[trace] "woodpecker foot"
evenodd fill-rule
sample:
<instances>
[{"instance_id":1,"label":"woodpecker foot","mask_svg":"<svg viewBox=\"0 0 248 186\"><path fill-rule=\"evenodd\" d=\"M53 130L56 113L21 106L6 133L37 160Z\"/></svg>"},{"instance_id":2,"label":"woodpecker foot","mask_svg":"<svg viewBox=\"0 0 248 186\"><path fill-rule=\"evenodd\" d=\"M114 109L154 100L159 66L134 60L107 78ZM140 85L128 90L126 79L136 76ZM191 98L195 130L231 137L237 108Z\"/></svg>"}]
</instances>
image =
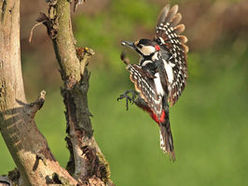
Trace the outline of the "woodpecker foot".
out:
<instances>
[{"instance_id":1,"label":"woodpecker foot","mask_svg":"<svg viewBox=\"0 0 248 186\"><path fill-rule=\"evenodd\" d=\"M127 90L127 91L120 95L121 96L117 98L117 101L119 101L124 98L126 99L126 110L128 110L128 105L129 103L133 104L135 101L137 94L138 93L133 90ZM133 95L130 96L127 94L131 93Z\"/></svg>"}]
</instances>

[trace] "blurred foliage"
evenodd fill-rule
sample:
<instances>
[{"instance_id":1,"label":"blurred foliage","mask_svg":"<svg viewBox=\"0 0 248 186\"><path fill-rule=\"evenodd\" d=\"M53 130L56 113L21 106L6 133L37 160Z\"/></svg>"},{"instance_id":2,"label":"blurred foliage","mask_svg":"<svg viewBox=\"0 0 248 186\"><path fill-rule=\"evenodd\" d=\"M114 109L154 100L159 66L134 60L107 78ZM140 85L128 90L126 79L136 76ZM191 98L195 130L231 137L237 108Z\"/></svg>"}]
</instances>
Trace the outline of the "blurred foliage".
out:
<instances>
[{"instance_id":1,"label":"blurred foliage","mask_svg":"<svg viewBox=\"0 0 248 186\"><path fill-rule=\"evenodd\" d=\"M193 0L183 1L169 1L173 3L180 3L180 9L183 13L183 20L186 24L186 33L189 39L190 52L188 57L189 75L188 85L179 101L171 110L171 121L175 144L176 155L177 159L175 163L170 162L168 157L162 153L159 147L159 135L158 128L149 116L131 104L130 111L125 111L125 102L117 102L116 98L126 90L133 87L128 78L128 74L119 58L120 53L123 48L119 44L121 40L135 40L141 37L152 37L156 17L164 2L156 0L139 0L135 1L127 0L109 1L105 0L105 6L98 9L99 2L91 0L84 6L94 7L94 11L86 13L82 12L74 18L75 35L78 41L78 45L88 46L96 51L96 55L91 61L89 66L92 72L90 83L89 98L89 107L94 116L92 120L96 139L110 164L113 181L118 185L189 185L193 186L246 185L248 181L247 176L248 164L247 160L248 152L247 121L248 99L247 95L248 91L248 48L246 23L240 23L232 19L234 14L229 15L227 25L224 20L221 25L222 29L217 30L218 21L211 23L215 17L220 17L218 10L216 15L212 14L217 6L223 5L221 10L224 15L236 7L246 8L248 3L240 0L218 1L197 1ZM31 63L32 58L38 59L27 52L24 56L24 79L28 86L29 94L33 99L36 95L29 92L45 88L48 92L46 102L43 109L39 112L36 119L39 127L47 139L51 149L60 163L65 166L69 156L65 146L65 126L64 107L59 91L58 72L49 74L49 80L53 86L46 88L46 77L49 73L44 73L44 79L37 77L40 70L52 70L43 68L37 70L36 66L40 63ZM7 159L0 162L0 175L12 169L14 165L2 139L0 143L2 160ZM226 31L213 36L211 42L207 42L209 35L202 35L201 31L205 29L204 25L209 25L209 34L222 30ZM132 60L137 60L137 56L131 52L127 51ZM200 7L200 13L194 8ZM197 26L202 27L197 32ZM57 72L55 67L52 72ZM222 8L226 6L226 12ZM32 78L27 78L28 74Z\"/></svg>"}]
</instances>

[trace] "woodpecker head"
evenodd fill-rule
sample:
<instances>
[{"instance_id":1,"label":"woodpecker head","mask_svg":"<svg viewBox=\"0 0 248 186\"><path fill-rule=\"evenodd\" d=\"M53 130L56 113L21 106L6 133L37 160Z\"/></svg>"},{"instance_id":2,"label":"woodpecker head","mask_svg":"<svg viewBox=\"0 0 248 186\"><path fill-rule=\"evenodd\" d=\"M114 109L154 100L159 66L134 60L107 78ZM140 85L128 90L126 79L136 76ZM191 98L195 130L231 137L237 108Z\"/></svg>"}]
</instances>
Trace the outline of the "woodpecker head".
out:
<instances>
[{"instance_id":1,"label":"woodpecker head","mask_svg":"<svg viewBox=\"0 0 248 186\"><path fill-rule=\"evenodd\" d=\"M124 46L126 46L134 50L140 54L141 56L142 57L146 57L151 56L152 58L152 56L160 51L160 46L155 42L148 39L142 39L140 40L139 40L135 42L122 41L121 44Z\"/></svg>"}]
</instances>

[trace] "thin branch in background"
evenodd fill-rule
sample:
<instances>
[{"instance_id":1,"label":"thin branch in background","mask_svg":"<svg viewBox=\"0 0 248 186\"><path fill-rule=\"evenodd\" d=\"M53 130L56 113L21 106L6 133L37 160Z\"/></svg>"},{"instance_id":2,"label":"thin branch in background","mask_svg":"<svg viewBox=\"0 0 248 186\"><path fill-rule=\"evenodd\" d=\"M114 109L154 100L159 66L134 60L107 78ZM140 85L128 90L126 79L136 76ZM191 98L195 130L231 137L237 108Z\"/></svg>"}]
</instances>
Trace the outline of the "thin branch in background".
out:
<instances>
[{"instance_id":1,"label":"thin branch in background","mask_svg":"<svg viewBox=\"0 0 248 186\"><path fill-rule=\"evenodd\" d=\"M29 40L29 43L31 43L33 35L34 29L39 26L43 24L42 22L39 22L35 24L32 28L30 32L29 38L28 42Z\"/></svg>"}]
</instances>

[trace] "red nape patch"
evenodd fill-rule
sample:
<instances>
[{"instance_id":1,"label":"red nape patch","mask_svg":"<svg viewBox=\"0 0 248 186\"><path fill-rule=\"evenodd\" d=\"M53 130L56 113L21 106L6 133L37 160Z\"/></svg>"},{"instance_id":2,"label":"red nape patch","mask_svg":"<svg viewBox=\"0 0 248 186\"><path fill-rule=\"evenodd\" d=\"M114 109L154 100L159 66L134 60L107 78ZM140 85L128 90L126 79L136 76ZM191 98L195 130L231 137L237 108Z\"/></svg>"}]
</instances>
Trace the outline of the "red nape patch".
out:
<instances>
[{"instance_id":1,"label":"red nape patch","mask_svg":"<svg viewBox=\"0 0 248 186\"><path fill-rule=\"evenodd\" d=\"M159 119L156 114L152 112L151 115L152 119L159 124L159 123L163 123L165 120L165 112L163 111Z\"/></svg>"},{"instance_id":2,"label":"red nape patch","mask_svg":"<svg viewBox=\"0 0 248 186\"><path fill-rule=\"evenodd\" d=\"M160 50L160 46L159 45L155 45L155 48L158 52Z\"/></svg>"}]
</instances>

